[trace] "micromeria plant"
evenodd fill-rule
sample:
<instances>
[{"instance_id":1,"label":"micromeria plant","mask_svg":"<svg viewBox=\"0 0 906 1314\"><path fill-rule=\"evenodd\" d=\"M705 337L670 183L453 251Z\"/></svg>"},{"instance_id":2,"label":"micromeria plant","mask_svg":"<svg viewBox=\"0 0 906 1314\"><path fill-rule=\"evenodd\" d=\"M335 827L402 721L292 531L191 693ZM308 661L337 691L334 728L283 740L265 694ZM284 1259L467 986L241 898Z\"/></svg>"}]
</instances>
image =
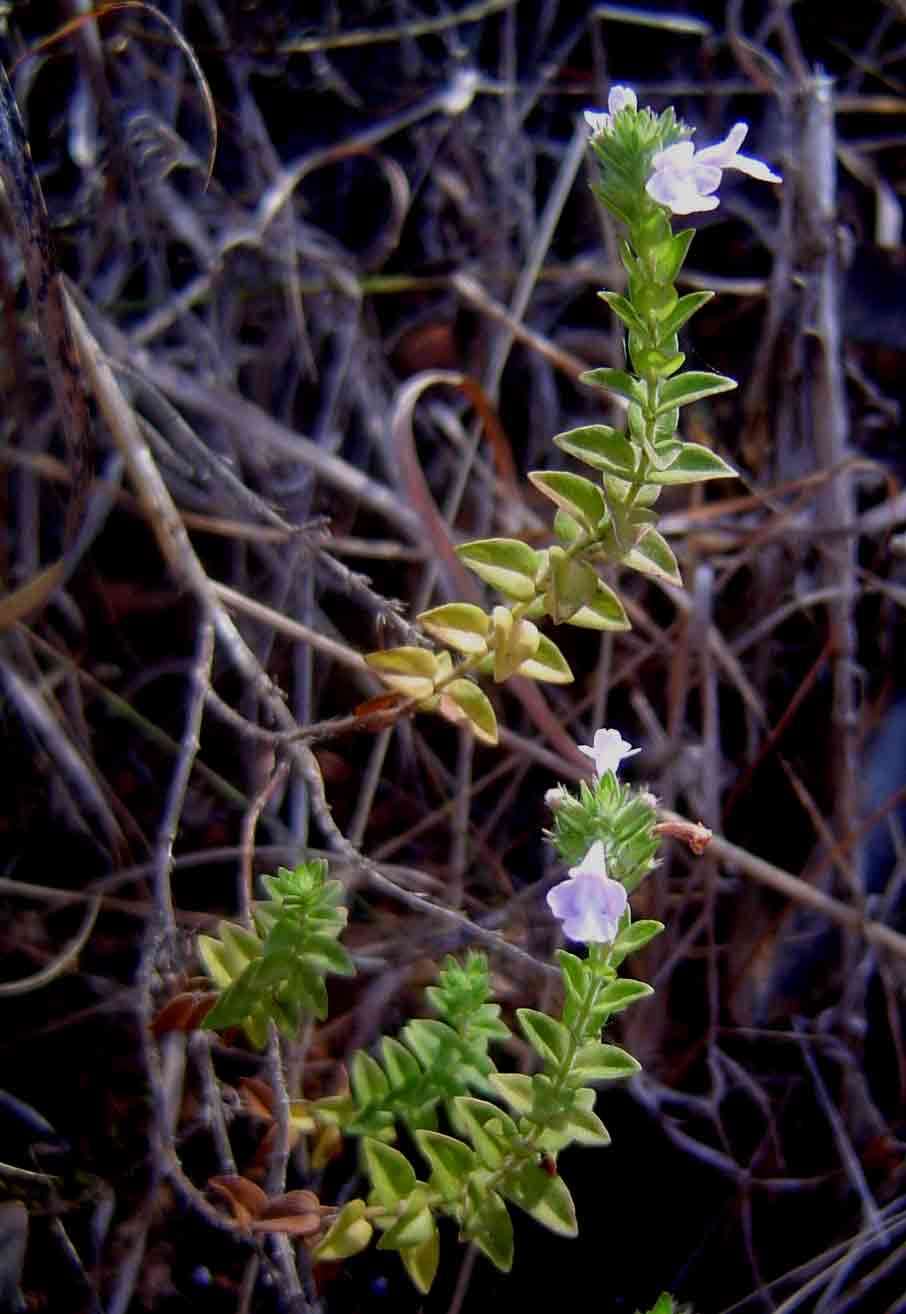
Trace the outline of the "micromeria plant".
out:
<instances>
[{"instance_id":1,"label":"micromeria plant","mask_svg":"<svg viewBox=\"0 0 906 1314\"><path fill-rule=\"evenodd\" d=\"M540 551L517 539L496 538L467 542L456 549L462 562L509 601L488 611L472 603L454 602L425 611L417 618L427 635L445 647L438 651L412 645L373 652L365 659L390 689L417 706L469 724L479 740L497 742L494 707L472 677L489 673L498 684L515 674L553 683L570 683L574 677L560 649L535 623L543 619L601 631L629 629L627 614L617 593L600 578L599 566L626 567L675 585L682 583L675 555L658 529L654 507L663 487L734 476L734 470L706 446L684 441L677 431L681 407L736 387L735 380L712 372L682 371L685 358L678 345L678 331L714 294L707 290L678 295L675 285L695 231L672 232L671 215L713 210L724 171L734 169L762 181L781 182L765 164L738 153L748 127L737 123L724 142L696 151L690 139L693 131L677 119L671 107L659 116L637 106L635 94L625 86L611 89L608 112L587 112L591 145L601 170L596 196L625 229L620 255L627 274L626 293L598 293L627 329L627 369L597 368L582 374L582 382L619 396L627 408L624 429L594 423L561 433L552 440L563 452L599 473L598 482L567 471L533 471L527 477L558 508L552 525L557 542Z\"/></svg>"},{"instance_id":2,"label":"micromeria plant","mask_svg":"<svg viewBox=\"0 0 906 1314\"><path fill-rule=\"evenodd\" d=\"M362 1166L371 1185L369 1195L335 1207L322 1203L312 1191L293 1192L273 1203L261 1194L258 1217L246 1218L255 1191L245 1179L215 1178L210 1184L234 1205L239 1220L280 1231L290 1210L293 1231L304 1236L317 1262L344 1259L364 1249L378 1234L378 1248L397 1252L417 1289L429 1290L439 1262L438 1219L445 1216L503 1272L513 1263L513 1227L508 1205L516 1205L555 1233L571 1238L579 1231L573 1200L557 1169L557 1154L571 1144L606 1147L611 1137L594 1110L597 1083L629 1077L640 1069L632 1055L600 1038L611 1017L654 992L647 983L618 976L619 965L664 929L660 921L633 921L627 896L653 868L659 840L654 799L616 779L620 761L634 752L615 730L599 730L585 751L594 761L594 778L574 795L561 786L548 793L554 821L548 837L569 868L568 878L549 891L547 903L570 940L587 945L586 957L558 950L563 1002L556 1017L527 1007L515 1011L520 1031L540 1064L534 1075L498 1071L489 1046L514 1039L491 996L487 956L471 950L461 963L450 956L426 996L437 1017L413 1019L397 1037L383 1036L374 1054L359 1050L350 1061L348 1087L339 1095L290 1102L290 1129L336 1148L336 1136L360 1138ZM269 898L254 907L254 931L223 921L217 937L200 937L201 958L219 993L202 1024L210 1030L241 1028L256 1047L264 1046L271 1024L293 1035L305 1015L326 1016L325 974L350 972L351 960L336 940L346 918L339 904L339 882L326 880L326 862L312 861L263 879ZM401 1126L415 1143L428 1169L423 1179L396 1144Z\"/></svg>"},{"instance_id":3,"label":"micromeria plant","mask_svg":"<svg viewBox=\"0 0 906 1314\"><path fill-rule=\"evenodd\" d=\"M248 1178L213 1178L209 1184L231 1203L238 1225L301 1235L316 1261L344 1260L376 1240L379 1249L396 1251L419 1292L431 1288L439 1260L438 1220L446 1217L501 1270L513 1262L512 1204L557 1234L574 1237L578 1229L572 1197L557 1168L557 1156L568 1145L606 1146L611 1138L595 1110L597 1084L634 1075L640 1064L601 1034L616 1014L654 993L647 983L617 974L624 961L664 929L659 921L633 919L628 897L655 867L660 836L679 824L658 822L655 798L617 778L620 763L637 752L614 729L601 729L581 752L591 760L592 776L573 793L561 785L546 794L553 821L546 835L568 872L545 900L566 938L586 952L557 951L562 986L556 1015L520 1007L515 1020L537 1063L534 1074L498 1071L491 1049L514 1038L491 994L488 961L482 952L448 959L426 995L436 1017L411 1020L397 1037L384 1036L374 1051L354 1054L343 1091L330 1097L289 1102L290 1135L314 1138L313 1163L323 1163L344 1138L358 1138L369 1193L334 1207L305 1189L271 1200ZM461 546L460 559L509 601L488 612L465 602L440 606L418 617L427 634L448 648L399 647L367 657L389 687L417 706L468 723L480 739L497 742L495 711L473 677L488 672L498 683L515 674L564 683L573 677L558 647L535 626L543 618L602 631L629 627L621 599L598 575L599 565L623 565L679 585L679 570L652 509L663 487L733 475L720 456L677 435L680 407L736 386L722 375L684 371L677 333L712 293L678 294L674 285L692 240L691 229L673 234L670 216L714 209L723 172L733 168L761 181L781 181L763 164L738 153L747 127L737 123L723 143L697 151L671 108L658 117L638 107L632 90L615 87L605 112L589 112L590 142L602 171L596 194L627 231L620 253L628 275L627 294L600 293L627 329L628 369L594 369L583 378L626 402L626 429L594 424L559 434L556 446L599 473L599 482L567 472L533 472L528 478L557 506L554 544L540 552L515 539L488 539ZM216 1030L239 1029L260 1049L275 1029L294 1036L305 1019L327 1017L326 976L355 970L339 939L346 922L340 882L328 880L326 862L312 861L263 879L267 898L254 906L251 927L222 922L217 936L200 937L200 955L215 990L174 1001L163 1011ZM402 1128L421 1156L424 1177L396 1143ZM700 852L709 832L690 826L689 842ZM258 1082L257 1109L268 1111L268 1089ZM666 1294L654 1308L661 1314L675 1308Z\"/></svg>"}]
</instances>

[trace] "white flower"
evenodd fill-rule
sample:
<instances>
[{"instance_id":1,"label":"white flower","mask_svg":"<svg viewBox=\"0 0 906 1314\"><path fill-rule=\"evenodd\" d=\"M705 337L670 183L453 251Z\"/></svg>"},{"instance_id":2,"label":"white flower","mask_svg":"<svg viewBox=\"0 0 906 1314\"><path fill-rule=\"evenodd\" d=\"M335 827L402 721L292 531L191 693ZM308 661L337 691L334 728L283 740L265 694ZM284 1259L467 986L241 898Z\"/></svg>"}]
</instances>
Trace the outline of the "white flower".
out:
<instances>
[{"instance_id":1,"label":"white flower","mask_svg":"<svg viewBox=\"0 0 906 1314\"><path fill-rule=\"evenodd\" d=\"M658 203L666 206L675 214L681 215L712 210L718 206L719 200L714 194L720 186L724 169L735 169L761 181L779 183L783 180L761 161L737 153L749 128L745 123L736 123L724 141L696 152L691 141L679 142L657 153L652 160L653 172L646 185L647 194Z\"/></svg>"},{"instance_id":2,"label":"white flower","mask_svg":"<svg viewBox=\"0 0 906 1314\"><path fill-rule=\"evenodd\" d=\"M628 87L616 85L611 88L608 99L608 112L594 111L585 111L584 117L591 130L591 134L593 138L611 130L614 117L626 108L637 110L637 99L635 93Z\"/></svg>"},{"instance_id":3,"label":"white flower","mask_svg":"<svg viewBox=\"0 0 906 1314\"><path fill-rule=\"evenodd\" d=\"M563 923L564 934L571 940L587 943L610 943L616 938L620 920L627 906L627 894L623 885L608 876L603 843L596 840L579 866L569 869L569 878L551 889L545 898L555 917Z\"/></svg>"},{"instance_id":4,"label":"white flower","mask_svg":"<svg viewBox=\"0 0 906 1314\"><path fill-rule=\"evenodd\" d=\"M638 748L632 748L630 744L622 738L618 730L611 729L599 729L595 734L592 746L578 745L580 752L593 759L595 766L595 774L599 777L610 771L616 772L622 759L642 751Z\"/></svg>"}]
</instances>

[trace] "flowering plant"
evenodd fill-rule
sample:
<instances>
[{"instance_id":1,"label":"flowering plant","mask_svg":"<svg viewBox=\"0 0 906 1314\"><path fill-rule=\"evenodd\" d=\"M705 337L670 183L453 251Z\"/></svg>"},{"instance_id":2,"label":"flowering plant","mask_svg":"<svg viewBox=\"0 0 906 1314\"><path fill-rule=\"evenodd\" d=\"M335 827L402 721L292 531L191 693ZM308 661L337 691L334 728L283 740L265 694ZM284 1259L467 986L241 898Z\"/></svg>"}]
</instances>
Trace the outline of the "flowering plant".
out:
<instances>
[{"instance_id":1,"label":"flowering plant","mask_svg":"<svg viewBox=\"0 0 906 1314\"><path fill-rule=\"evenodd\" d=\"M655 867L660 835L674 823L659 823L654 797L617 779L620 763L638 753L615 729L602 729L579 751L591 760L594 774L574 794L561 785L547 795L554 819L548 836L568 875L548 892L547 904L566 936L586 953L558 950L562 1001L555 1015L521 1007L514 1014L524 1042L535 1055L536 1072L498 1072L491 1047L515 1039L499 1005L491 1001L488 962L480 952L447 961L428 997L437 1017L411 1021L398 1037L382 1037L376 1053L355 1053L344 1090L322 1099L289 1101L288 1119L295 1134L315 1137L315 1158L343 1138L358 1137L369 1193L340 1205L322 1204L312 1191L292 1192L293 1219L280 1221L290 1204L260 1199L241 1177L213 1182L242 1219L254 1200L254 1226L301 1235L317 1260L340 1260L365 1248L377 1233L381 1249L396 1251L420 1292L432 1286L439 1258L438 1218L445 1216L502 1271L513 1261L512 1204L564 1237L577 1234L577 1220L569 1190L557 1171L557 1155L566 1145L606 1146L611 1138L595 1111L595 1084L637 1073L636 1059L600 1035L616 1014L654 993L648 984L618 975L622 963L664 929L659 921L633 920L629 896ZM486 742L497 741L496 712L474 677L489 673L498 684L514 674L563 683L573 678L562 653L535 623L545 619L601 631L628 628L624 604L598 572L601 565L626 567L679 585L675 555L657 528L655 506L663 487L731 476L722 457L678 433L680 408L736 386L734 380L709 372L685 371L677 333L712 293L677 294L675 283L692 241L692 230L672 233L671 216L714 209L723 172L732 168L760 181L780 181L766 165L738 153L747 129L738 123L722 143L697 151L671 108L656 117L625 87L612 89L606 112L589 112L590 144L601 168L597 196L627 229L620 253L627 275L627 292L599 294L626 327L628 367L591 369L583 380L625 400L625 429L592 423L557 435L556 446L597 473L597 482L574 473L535 470L529 480L555 504L554 543L539 551L515 539L496 538L462 544L460 559L507 600L489 609L454 601L419 617L426 634L446 647L407 646L368 655L368 661L408 709L432 711L466 723ZM269 899L254 909L253 928L221 923L219 936L202 939L202 958L216 990L202 1005L209 1028L241 1028L254 1046L326 1012L325 975L352 972L352 960L337 940L345 925L339 883L327 881L325 864L308 863L265 881ZM405 1127L427 1167L422 1178L395 1142ZM700 852L709 832L693 826L686 838Z\"/></svg>"},{"instance_id":2,"label":"flowering plant","mask_svg":"<svg viewBox=\"0 0 906 1314\"><path fill-rule=\"evenodd\" d=\"M457 549L461 561L507 600L486 611L473 603L451 602L426 611L418 618L427 636L444 646L438 652L414 644L369 654L366 660L407 708L434 712L468 724L479 739L492 744L497 740L496 711L474 677L490 675L497 684L516 674L542 681L568 684L574 677L560 649L538 626L544 620L598 630L623 630L630 626L621 598L600 576L601 566L625 567L676 585L682 582L673 550L657 529L655 505L664 487L733 476L734 470L710 448L684 440L678 431L680 408L736 387L735 380L709 371L685 371L677 333L714 294L703 290L680 296L674 287L695 233L690 229L673 234L671 215L713 210L724 171L732 168L760 181L780 182L767 165L738 153L748 127L737 123L724 142L695 151L689 128L668 108L659 116L638 107L635 93L618 85L610 91L607 111L587 111L591 147L601 168L596 196L627 229L620 253L627 275L626 294L602 290L600 296L625 326L628 368L597 368L582 375L584 384L618 395L626 404L625 428L594 423L569 430L554 437L557 448L597 473L597 481L566 471L531 471L532 485L556 506L553 544L538 550L516 539L494 538L464 543Z\"/></svg>"},{"instance_id":3,"label":"flowering plant","mask_svg":"<svg viewBox=\"0 0 906 1314\"><path fill-rule=\"evenodd\" d=\"M360 1050L350 1061L348 1087L339 1095L290 1102L289 1119L296 1133L315 1137L315 1160L336 1149L338 1135L358 1138L371 1193L338 1206L323 1204L312 1191L294 1192L292 1228L281 1213L289 1201L258 1200L258 1224L302 1235L316 1260L338 1260L361 1251L377 1232L379 1249L396 1250L417 1289L428 1291L439 1263L438 1217L446 1216L500 1269L508 1272L513 1260L513 1227L507 1206L516 1205L552 1231L573 1237L579 1228L570 1192L557 1171L557 1154L568 1145L607 1146L610 1134L594 1110L597 1083L630 1077L640 1066L630 1054L600 1037L611 1017L654 993L648 984L617 975L620 964L664 929L660 921L632 921L627 892L653 868L657 843L655 807L650 797L617 782L615 766L633 751L615 731L601 731L594 737L604 770L574 796L559 788L551 841L566 862L586 843L586 855L548 895L548 903L570 940L588 945L586 958L560 949L562 1004L556 1017L527 1007L515 1010L519 1028L540 1067L534 1075L498 1071L489 1046L515 1039L491 995L486 955L470 951L461 963L449 957L428 997L437 1018L411 1020L398 1038L382 1037L378 1057ZM223 922L218 937L202 937L202 960L218 992L202 1023L210 1029L242 1028L254 1045L264 1045L269 1024L284 1030L299 1024L301 1010L324 1016L326 973L348 974L352 961L336 940L345 923L337 883L326 879L326 863L311 862L264 880L269 899L253 910L257 933ZM243 1178L214 1178L211 1184L242 1218L254 1185ZM401 1126L408 1130L428 1168L422 1179L395 1143Z\"/></svg>"}]
</instances>

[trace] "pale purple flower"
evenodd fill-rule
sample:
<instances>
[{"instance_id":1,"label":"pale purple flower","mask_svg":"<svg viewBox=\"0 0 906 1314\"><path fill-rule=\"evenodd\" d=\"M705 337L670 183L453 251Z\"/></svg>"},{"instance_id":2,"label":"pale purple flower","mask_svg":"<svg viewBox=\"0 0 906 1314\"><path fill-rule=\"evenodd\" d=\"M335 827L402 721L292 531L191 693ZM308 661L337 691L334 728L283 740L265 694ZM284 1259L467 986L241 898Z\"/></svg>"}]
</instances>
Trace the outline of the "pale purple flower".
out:
<instances>
[{"instance_id":1,"label":"pale purple flower","mask_svg":"<svg viewBox=\"0 0 906 1314\"><path fill-rule=\"evenodd\" d=\"M635 94L629 87L616 85L611 88L608 99L608 112L594 111L585 111L584 116L587 123L591 129L591 134L593 138L611 130L615 116L625 109L637 110L637 99Z\"/></svg>"},{"instance_id":2,"label":"pale purple flower","mask_svg":"<svg viewBox=\"0 0 906 1314\"><path fill-rule=\"evenodd\" d=\"M599 729L595 734L592 746L582 745L578 746L580 752L591 758L594 762L596 776L600 777L608 771L616 772L622 759L642 751L638 748L632 748L630 744L622 738L618 730L610 729Z\"/></svg>"},{"instance_id":3,"label":"pale purple flower","mask_svg":"<svg viewBox=\"0 0 906 1314\"><path fill-rule=\"evenodd\" d=\"M627 894L624 885L608 876L603 842L596 841L578 866L569 869L569 878L552 888L546 896L546 900L555 917L563 923L563 932L570 940L588 943L610 943L616 938L620 920L627 906Z\"/></svg>"},{"instance_id":4,"label":"pale purple flower","mask_svg":"<svg viewBox=\"0 0 906 1314\"><path fill-rule=\"evenodd\" d=\"M734 169L760 181L779 183L783 180L761 161L737 153L749 129L745 123L736 123L724 141L696 152L691 141L681 141L655 154L652 161L653 171L646 185L646 191L652 199L680 215L713 210L720 204L716 194L725 169Z\"/></svg>"}]
</instances>

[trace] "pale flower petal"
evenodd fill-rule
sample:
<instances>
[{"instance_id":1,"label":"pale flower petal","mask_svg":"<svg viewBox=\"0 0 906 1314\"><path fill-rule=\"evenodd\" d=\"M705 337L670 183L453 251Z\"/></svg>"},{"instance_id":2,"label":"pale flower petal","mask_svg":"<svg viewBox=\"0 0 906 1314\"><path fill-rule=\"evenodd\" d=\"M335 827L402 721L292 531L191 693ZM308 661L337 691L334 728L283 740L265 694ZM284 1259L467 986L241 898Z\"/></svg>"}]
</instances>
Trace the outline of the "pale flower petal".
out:
<instances>
[{"instance_id":1,"label":"pale flower petal","mask_svg":"<svg viewBox=\"0 0 906 1314\"><path fill-rule=\"evenodd\" d=\"M615 940L628 900L624 886L608 876L603 844L598 840L589 850L581 864L568 870L570 878L550 890L546 896L547 902L555 917L563 923L563 932L569 939L586 943L608 943Z\"/></svg>"},{"instance_id":2,"label":"pale flower petal","mask_svg":"<svg viewBox=\"0 0 906 1314\"><path fill-rule=\"evenodd\" d=\"M591 136L595 137L602 134L610 128L611 117L607 112L586 110L584 113L585 120L591 130Z\"/></svg>"},{"instance_id":3,"label":"pale flower petal","mask_svg":"<svg viewBox=\"0 0 906 1314\"><path fill-rule=\"evenodd\" d=\"M783 180L761 161L738 153L738 149L747 135L748 125L738 122L723 141L696 151L689 140L677 143L656 154L652 160L652 173L646 185L646 191L653 200L668 207L673 213L681 215L714 210L720 202L714 194L720 186L723 170L734 169L760 181L779 183Z\"/></svg>"},{"instance_id":4,"label":"pale flower petal","mask_svg":"<svg viewBox=\"0 0 906 1314\"><path fill-rule=\"evenodd\" d=\"M595 732L593 746L579 745L579 751L593 760L595 765L595 774L599 777L610 771L616 772L622 759L642 751L638 748L633 749L629 743L625 741L616 729L601 729Z\"/></svg>"},{"instance_id":5,"label":"pale flower petal","mask_svg":"<svg viewBox=\"0 0 906 1314\"><path fill-rule=\"evenodd\" d=\"M608 112L586 110L583 117L591 130L592 139L612 130L614 117L625 109L637 110L637 96L629 87L617 85L611 88L608 99Z\"/></svg>"},{"instance_id":6,"label":"pale flower petal","mask_svg":"<svg viewBox=\"0 0 906 1314\"><path fill-rule=\"evenodd\" d=\"M608 99L608 107L611 117L626 109L637 110L637 98L635 93L631 88L621 85L616 85L611 88Z\"/></svg>"}]
</instances>

